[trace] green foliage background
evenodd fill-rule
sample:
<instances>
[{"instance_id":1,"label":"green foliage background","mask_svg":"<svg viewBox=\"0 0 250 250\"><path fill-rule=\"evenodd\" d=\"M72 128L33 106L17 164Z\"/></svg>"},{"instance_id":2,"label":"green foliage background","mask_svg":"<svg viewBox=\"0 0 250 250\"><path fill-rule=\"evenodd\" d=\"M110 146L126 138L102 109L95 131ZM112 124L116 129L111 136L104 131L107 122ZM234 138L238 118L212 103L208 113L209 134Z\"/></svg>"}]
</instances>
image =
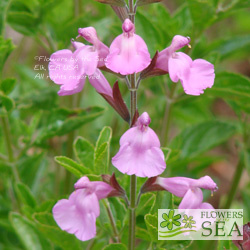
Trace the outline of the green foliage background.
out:
<instances>
[{"instance_id":1,"label":"green foliage background","mask_svg":"<svg viewBox=\"0 0 250 250\"><path fill-rule=\"evenodd\" d=\"M110 6L90 0L0 0L0 116L2 121L0 135L0 249L8 250L26 249L30 250L51 249L126 249L128 237L128 216L123 202L116 198L108 199L115 217L122 244L108 245L112 236L112 230L104 208L105 204L101 203L101 215L97 221L98 229L97 237L89 242L80 242L74 236L60 230L54 221L51 212L53 206L58 199L68 196L73 190L73 184L79 177L86 175L92 180L100 180L99 174L116 172L120 184L129 189L129 179L118 172L110 163L110 159L118 150L120 136L129 128L87 82L82 92L74 96L64 97L57 97L58 87L48 79L47 60L52 53L59 49L70 48L70 40L78 35L77 28L91 26L95 27L100 39L109 46L115 37L121 33L121 22ZM185 95L180 84L171 83L167 75L143 80L138 91L138 108L140 113L147 111L151 117L151 126L158 134L167 157L167 169L162 176L183 176L195 178L208 174L218 183L219 190L214 197L209 197L209 193L205 191L204 196L217 208L224 208L229 199L227 193L234 195L231 208L244 208L244 222L249 221L250 191L249 177L250 169L249 115L250 111L250 19L249 12L250 2L246 0L167 0L160 3L139 7L136 17L136 32L146 41L152 58L156 50L161 50L169 45L174 35L190 36L192 48L185 51L194 59L203 58L214 64L216 76L214 86L199 97ZM233 249L231 242L182 241L176 242L171 241L161 242L157 240L157 208L177 207L180 200L165 192L143 194L137 213L137 249ZM239 164L243 166L243 173L240 184L229 193L233 177ZM119 80L119 84L126 103L129 104L129 93L123 81ZM115 76L104 73L111 85L117 80ZM138 187L146 180L139 177Z\"/></svg>"}]
</instances>

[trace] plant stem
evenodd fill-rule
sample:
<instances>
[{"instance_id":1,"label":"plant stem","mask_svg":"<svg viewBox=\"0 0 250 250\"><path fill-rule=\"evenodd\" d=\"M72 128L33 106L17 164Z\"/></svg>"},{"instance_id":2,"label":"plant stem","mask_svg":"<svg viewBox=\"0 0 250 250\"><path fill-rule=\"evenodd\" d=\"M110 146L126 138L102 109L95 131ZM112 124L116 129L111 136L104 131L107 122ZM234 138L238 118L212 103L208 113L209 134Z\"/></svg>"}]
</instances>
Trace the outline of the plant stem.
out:
<instances>
[{"instance_id":1,"label":"plant stem","mask_svg":"<svg viewBox=\"0 0 250 250\"><path fill-rule=\"evenodd\" d=\"M67 157L72 158L73 156L73 144L75 135L75 131L73 131L69 133L67 139L67 153L66 151ZM66 170L65 181L64 191L65 193L69 193L71 189L71 186L72 176L70 172ZM74 102L73 95L70 95L68 98L69 104L67 105L71 108L75 107L74 106Z\"/></svg>"},{"instance_id":2,"label":"plant stem","mask_svg":"<svg viewBox=\"0 0 250 250\"><path fill-rule=\"evenodd\" d=\"M167 101L164 115L162 127L161 134L161 142L162 146L165 146L168 142L168 138L170 126L170 121L172 110L173 103L173 99L175 92L177 84L174 84L172 87L171 91L168 97L167 96Z\"/></svg>"},{"instance_id":3,"label":"plant stem","mask_svg":"<svg viewBox=\"0 0 250 250\"><path fill-rule=\"evenodd\" d=\"M129 250L134 250L135 248L135 236L136 218L136 181L136 176L134 175L132 175L130 179L130 212L129 229Z\"/></svg>"},{"instance_id":4,"label":"plant stem","mask_svg":"<svg viewBox=\"0 0 250 250\"><path fill-rule=\"evenodd\" d=\"M135 248L135 236L136 216L136 192L137 180L135 175L131 175L130 180L130 208L129 206L130 211L129 230L129 248L130 250L134 250ZM133 73L130 77L130 83L131 87L130 92L130 106L131 112L130 110L131 123L132 123L134 115L136 111L137 107L137 93L135 83L136 85L136 77Z\"/></svg>"},{"instance_id":5,"label":"plant stem","mask_svg":"<svg viewBox=\"0 0 250 250\"><path fill-rule=\"evenodd\" d=\"M120 242L119 233L117 229L115 220L112 213L109 202L107 201L109 200L104 200L104 199L102 200L107 212L108 216L110 220L111 224L114 234L117 244L118 243Z\"/></svg>"},{"instance_id":6,"label":"plant stem","mask_svg":"<svg viewBox=\"0 0 250 250\"><path fill-rule=\"evenodd\" d=\"M232 183L231 188L229 192L225 207L223 208L225 209L229 209L235 196L240 180L243 172L244 166L244 162L241 160L240 160L235 171L235 174Z\"/></svg>"},{"instance_id":7,"label":"plant stem","mask_svg":"<svg viewBox=\"0 0 250 250\"><path fill-rule=\"evenodd\" d=\"M4 136L5 136L5 141L7 149L8 155L8 159L10 163L13 163L14 161L14 155L11 143L11 135L9 125L8 117L2 117L1 120L2 120ZM15 164L12 165L12 166L14 178L16 182L20 181L20 179L18 171Z\"/></svg>"},{"instance_id":8,"label":"plant stem","mask_svg":"<svg viewBox=\"0 0 250 250\"><path fill-rule=\"evenodd\" d=\"M243 152L240 156L239 162L235 171L235 174L232 183L231 188L228 195L225 207L223 208L228 209L230 208L237 191L240 181L244 168L245 167L247 167L248 162L247 143L248 137L247 139L247 134L245 134L243 140Z\"/></svg>"},{"instance_id":9,"label":"plant stem","mask_svg":"<svg viewBox=\"0 0 250 250\"><path fill-rule=\"evenodd\" d=\"M133 0L129 0L129 19L134 23L135 12L134 11L134 5Z\"/></svg>"},{"instance_id":10,"label":"plant stem","mask_svg":"<svg viewBox=\"0 0 250 250\"><path fill-rule=\"evenodd\" d=\"M135 175L131 175L130 180L130 206L129 208L130 212L129 217L130 215L129 224L129 250L134 250L135 248L135 236L136 216L136 192L137 180ZM136 77L135 73L130 75L130 111L130 125L131 127L132 123L137 107L137 94L136 81ZM129 17L130 19L134 24L135 18L134 4L133 0L129 0Z\"/></svg>"}]
</instances>

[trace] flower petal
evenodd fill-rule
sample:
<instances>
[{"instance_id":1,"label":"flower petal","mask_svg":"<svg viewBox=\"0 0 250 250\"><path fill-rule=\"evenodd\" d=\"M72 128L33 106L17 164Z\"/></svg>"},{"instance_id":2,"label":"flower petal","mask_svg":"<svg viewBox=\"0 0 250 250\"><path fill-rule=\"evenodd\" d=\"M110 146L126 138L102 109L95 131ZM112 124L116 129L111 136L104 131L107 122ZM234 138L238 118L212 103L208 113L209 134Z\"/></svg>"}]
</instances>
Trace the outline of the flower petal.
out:
<instances>
[{"instance_id":1,"label":"flower petal","mask_svg":"<svg viewBox=\"0 0 250 250\"><path fill-rule=\"evenodd\" d=\"M184 76L179 78L181 78L181 82L183 86L184 90L186 94L195 95L199 95L203 93L204 93L204 89L213 87L215 75L214 72L214 68L213 64L210 63L205 60L201 59L198 59L193 61L190 69L190 73L189 74L183 75Z\"/></svg>"},{"instance_id":2,"label":"flower petal","mask_svg":"<svg viewBox=\"0 0 250 250\"><path fill-rule=\"evenodd\" d=\"M87 195L82 190L78 190L73 192L69 198L69 200L64 199L57 202L53 209L53 216L55 220L61 229L68 232L68 233L73 234L80 240L85 241L95 237L96 233L96 218L99 214L99 204L97 198L95 194Z\"/></svg>"},{"instance_id":3,"label":"flower petal","mask_svg":"<svg viewBox=\"0 0 250 250\"><path fill-rule=\"evenodd\" d=\"M88 177L84 176L83 176L75 183L74 188L78 190L80 189L84 190L88 193L90 194L93 193L97 196L98 200L105 198L106 198L111 191L114 190L110 185L104 182L100 181L92 181L94 182L89 181Z\"/></svg>"},{"instance_id":4,"label":"flower petal","mask_svg":"<svg viewBox=\"0 0 250 250\"><path fill-rule=\"evenodd\" d=\"M164 155L160 148L154 147L148 149L135 151L133 146L132 146L127 143L121 146L119 151L112 159L112 164L121 172L125 174L131 175L135 174L136 176L143 177L151 177L156 176L160 174L165 170L166 166L164 159Z\"/></svg>"},{"instance_id":5,"label":"flower petal","mask_svg":"<svg viewBox=\"0 0 250 250\"><path fill-rule=\"evenodd\" d=\"M182 48L187 45L189 45L190 41L190 38L189 37L185 37L180 35L175 35L172 40L170 47L171 51L173 52L178 50Z\"/></svg>"},{"instance_id":6,"label":"flower petal","mask_svg":"<svg viewBox=\"0 0 250 250\"><path fill-rule=\"evenodd\" d=\"M213 181L211 177L207 176L203 176L205 177L201 177L200 179L196 180L196 183L194 183L194 186L201 188L203 188L209 190L216 191L217 189L217 184Z\"/></svg>"},{"instance_id":7,"label":"flower petal","mask_svg":"<svg viewBox=\"0 0 250 250\"><path fill-rule=\"evenodd\" d=\"M170 56L171 56L169 47L165 49L160 52L159 52L156 63L155 68L161 69L167 72L168 72L169 68L168 67L168 63Z\"/></svg>"},{"instance_id":8,"label":"flower petal","mask_svg":"<svg viewBox=\"0 0 250 250\"><path fill-rule=\"evenodd\" d=\"M145 112L138 118L137 122L136 127L133 127L124 133L120 140L120 148L118 153L112 158L112 162L115 167L120 171L129 175L133 175L134 174L140 177L152 177L160 174L166 169L166 164L164 159L164 155L160 147L160 142L157 136L151 128L147 127L151 120L148 114Z\"/></svg>"},{"instance_id":9,"label":"flower petal","mask_svg":"<svg viewBox=\"0 0 250 250\"><path fill-rule=\"evenodd\" d=\"M86 40L94 45L94 49L97 50L98 54L98 67L106 66L105 65L105 59L107 56L109 52L109 48L103 43L100 41L97 35L96 29L92 27L88 27L86 28L82 28L78 29L78 31L79 35L83 37Z\"/></svg>"},{"instance_id":10,"label":"flower petal","mask_svg":"<svg viewBox=\"0 0 250 250\"><path fill-rule=\"evenodd\" d=\"M214 209L212 205L209 203L203 202L205 203L202 203L199 207L199 209Z\"/></svg>"},{"instance_id":11,"label":"flower petal","mask_svg":"<svg viewBox=\"0 0 250 250\"><path fill-rule=\"evenodd\" d=\"M64 49L66 50L60 50L52 54L50 58L50 62L48 67L49 69L49 73L50 79L56 83L61 85L66 84L71 84L75 85L78 84L80 76L83 74L83 69L79 68L76 64L76 62L75 55L71 52L73 51L68 50Z\"/></svg>"},{"instance_id":12,"label":"flower petal","mask_svg":"<svg viewBox=\"0 0 250 250\"><path fill-rule=\"evenodd\" d=\"M89 75L93 75L95 72L97 68L98 60L98 52L94 50L92 46L85 46L81 47L74 52L74 55L76 59L78 67L82 69L84 74Z\"/></svg>"},{"instance_id":13,"label":"flower petal","mask_svg":"<svg viewBox=\"0 0 250 250\"><path fill-rule=\"evenodd\" d=\"M194 209L199 208L199 207L201 204L203 199L203 195L201 189L197 188L192 188L194 189L189 189L186 193L179 206L179 209Z\"/></svg>"},{"instance_id":14,"label":"flower petal","mask_svg":"<svg viewBox=\"0 0 250 250\"><path fill-rule=\"evenodd\" d=\"M166 178L158 177L156 181L156 183L166 190L179 197L183 197L190 188L190 184L193 179L188 178L184 177L176 177Z\"/></svg>"},{"instance_id":15,"label":"flower petal","mask_svg":"<svg viewBox=\"0 0 250 250\"><path fill-rule=\"evenodd\" d=\"M189 76L190 68L192 63L192 59L187 55L185 53L179 52L177 52L170 56L168 64L169 70L169 75L172 81L174 82L178 82L179 79L183 79L188 77Z\"/></svg>"},{"instance_id":16,"label":"flower petal","mask_svg":"<svg viewBox=\"0 0 250 250\"><path fill-rule=\"evenodd\" d=\"M85 84L85 76L81 76L84 78L77 81L79 82L72 81L71 83L67 84L61 85L59 92L58 90L58 95L61 96L70 95L80 92L83 88Z\"/></svg>"},{"instance_id":17,"label":"flower petal","mask_svg":"<svg viewBox=\"0 0 250 250\"><path fill-rule=\"evenodd\" d=\"M151 61L147 46L141 37L135 34L128 36L127 34L123 34L115 38L110 47L110 52L106 59L106 67L115 72L120 74L125 75L136 73L141 71L149 65Z\"/></svg>"},{"instance_id":18,"label":"flower petal","mask_svg":"<svg viewBox=\"0 0 250 250\"><path fill-rule=\"evenodd\" d=\"M102 73L99 69L96 69L95 73L93 75L89 76L89 81L91 85L95 88L98 93L103 94L110 95L108 96L113 97L113 93L112 89L110 85L103 74Z\"/></svg>"}]
</instances>

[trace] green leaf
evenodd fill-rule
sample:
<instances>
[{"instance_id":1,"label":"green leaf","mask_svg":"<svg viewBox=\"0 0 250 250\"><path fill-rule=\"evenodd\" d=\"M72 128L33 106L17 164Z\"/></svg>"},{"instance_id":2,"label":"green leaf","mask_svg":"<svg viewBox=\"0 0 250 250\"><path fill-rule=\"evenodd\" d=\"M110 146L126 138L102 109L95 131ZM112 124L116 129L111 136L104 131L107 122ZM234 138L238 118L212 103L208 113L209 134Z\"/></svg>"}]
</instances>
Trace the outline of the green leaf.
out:
<instances>
[{"instance_id":1,"label":"green leaf","mask_svg":"<svg viewBox=\"0 0 250 250\"><path fill-rule=\"evenodd\" d=\"M141 240L147 241L151 241L151 238L147 230L139 227L136 227L136 238L143 239Z\"/></svg>"},{"instance_id":2,"label":"green leaf","mask_svg":"<svg viewBox=\"0 0 250 250\"><path fill-rule=\"evenodd\" d=\"M113 243L111 244L110 244L107 246L102 249L104 250L127 250L127 248L124 244L118 243Z\"/></svg>"},{"instance_id":3,"label":"green leaf","mask_svg":"<svg viewBox=\"0 0 250 250\"><path fill-rule=\"evenodd\" d=\"M94 0L101 3L106 4L113 6L115 6L124 7L126 4L124 0Z\"/></svg>"},{"instance_id":4,"label":"green leaf","mask_svg":"<svg viewBox=\"0 0 250 250\"><path fill-rule=\"evenodd\" d=\"M150 214L146 214L144 218L145 220L146 225L148 230L149 236L150 234L151 239L153 242L157 242L158 240L158 221L157 216L156 216Z\"/></svg>"},{"instance_id":5,"label":"green leaf","mask_svg":"<svg viewBox=\"0 0 250 250\"><path fill-rule=\"evenodd\" d=\"M171 149L169 148L161 148L161 150L162 150L164 154L165 160L167 162L169 158L171 153Z\"/></svg>"},{"instance_id":6,"label":"green leaf","mask_svg":"<svg viewBox=\"0 0 250 250\"><path fill-rule=\"evenodd\" d=\"M198 35L205 29L211 25L212 23L216 18L216 9L211 0L201 0L203 1L197 0L189 0L187 1L189 9L189 10L191 14L191 17L193 21L193 27L195 31Z\"/></svg>"},{"instance_id":7,"label":"green leaf","mask_svg":"<svg viewBox=\"0 0 250 250\"><path fill-rule=\"evenodd\" d=\"M217 250L220 250L231 249L231 241L229 240L220 240L218 241Z\"/></svg>"},{"instance_id":8,"label":"green leaf","mask_svg":"<svg viewBox=\"0 0 250 250\"><path fill-rule=\"evenodd\" d=\"M0 90L2 90L7 96L12 91L15 85L16 81L16 79L12 78L6 78L8 79L4 79L0 84Z\"/></svg>"},{"instance_id":9,"label":"green leaf","mask_svg":"<svg viewBox=\"0 0 250 250\"><path fill-rule=\"evenodd\" d=\"M95 173L100 174L107 173L109 168L110 154L110 143L112 135L112 129L109 127L104 127L100 133L98 140L97 139L94 155L94 165Z\"/></svg>"},{"instance_id":10,"label":"green leaf","mask_svg":"<svg viewBox=\"0 0 250 250\"><path fill-rule=\"evenodd\" d=\"M144 215L150 212L151 208L154 206L156 198L156 195L152 193L145 193L147 194L143 194L141 197L138 208L137 209L137 214L139 215L141 215L139 214Z\"/></svg>"},{"instance_id":11,"label":"green leaf","mask_svg":"<svg viewBox=\"0 0 250 250\"><path fill-rule=\"evenodd\" d=\"M179 250L188 249L188 247L190 247L193 242L194 241L188 240L170 240L168 241L164 241L162 245L163 249L174 250Z\"/></svg>"},{"instance_id":12,"label":"green leaf","mask_svg":"<svg viewBox=\"0 0 250 250\"><path fill-rule=\"evenodd\" d=\"M104 108L98 107L88 107L90 108L82 109L76 109L72 110L66 109L56 109L51 111L47 120L46 125L40 132L36 140L38 144L47 139L56 136L61 136L67 134L72 131L91 121L92 121L104 113Z\"/></svg>"},{"instance_id":13,"label":"green leaf","mask_svg":"<svg viewBox=\"0 0 250 250\"><path fill-rule=\"evenodd\" d=\"M46 161L44 157L44 153L43 152L39 154L28 155L30 156L24 155L18 159L17 166L22 182L29 186L32 191L32 192L36 197L39 188L38 188L42 178L44 178L43 171L46 166Z\"/></svg>"},{"instance_id":14,"label":"green leaf","mask_svg":"<svg viewBox=\"0 0 250 250\"><path fill-rule=\"evenodd\" d=\"M7 17L7 21L12 27L12 28L21 33L25 35L31 36L36 34L38 30L38 26L41 20L40 15L41 14L35 10L40 10L38 6L32 6L32 1L23 1L13 0L10 5L8 9ZM33 1L33 3L37 3L37 1Z\"/></svg>"},{"instance_id":15,"label":"green leaf","mask_svg":"<svg viewBox=\"0 0 250 250\"><path fill-rule=\"evenodd\" d=\"M201 58L202 56L202 55L214 52L218 52L221 60L225 59L230 56L236 52L240 51L245 49L246 52L250 50L250 35L243 35L239 36L235 36L224 39L217 41L214 42L206 46L206 47L199 55Z\"/></svg>"},{"instance_id":16,"label":"green leaf","mask_svg":"<svg viewBox=\"0 0 250 250\"><path fill-rule=\"evenodd\" d=\"M152 23L150 19L151 17L146 16L146 12L145 14L141 11L137 11L136 18L137 22L136 23L136 31L138 35L142 36L146 43L147 43L150 54L153 56L153 55L158 48L158 45L161 44L162 39L162 35L157 26L153 24Z\"/></svg>"},{"instance_id":17,"label":"green leaf","mask_svg":"<svg viewBox=\"0 0 250 250\"><path fill-rule=\"evenodd\" d=\"M94 163L94 169L96 174L104 174L108 172L109 163L108 159L109 153L108 154L109 149L109 145L107 143L103 143L99 148L95 150Z\"/></svg>"},{"instance_id":18,"label":"green leaf","mask_svg":"<svg viewBox=\"0 0 250 250\"><path fill-rule=\"evenodd\" d=\"M37 111L38 110L47 110L52 111L50 110L56 107L56 102L58 98L56 91L47 87L43 89L33 90L24 96L19 97L18 108L21 109L25 109L29 108L29 109Z\"/></svg>"},{"instance_id":19,"label":"green leaf","mask_svg":"<svg viewBox=\"0 0 250 250\"><path fill-rule=\"evenodd\" d=\"M116 222L120 221L122 226L124 225L126 219L126 215L127 209L123 202L122 202L120 198L114 197L110 197L108 200L110 204L111 209ZM118 230L119 232L119 227Z\"/></svg>"},{"instance_id":20,"label":"green leaf","mask_svg":"<svg viewBox=\"0 0 250 250\"><path fill-rule=\"evenodd\" d=\"M1 35L0 37L0 72L1 72L7 59L10 54L14 49L15 48L11 40L11 39L4 40L4 39Z\"/></svg>"},{"instance_id":21,"label":"green leaf","mask_svg":"<svg viewBox=\"0 0 250 250\"><path fill-rule=\"evenodd\" d=\"M137 2L137 6L141 6L150 4L157 3L162 1L164 0L138 0Z\"/></svg>"},{"instance_id":22,"label":"green leaf","mask_svg":"<svg viewBox=\"0 0 250 250\"><path fill-rule=\"evenodd\" d=\"M213 87L207 91L207 94L210 95L226 99L235 102L240 108L245 110L246 112L250 112L250 82L249 78L243 76L238 74L225 72L221 72L223 73L218 73L215 78L215 83Z\"/></svg>"},{"instance_id":23,"label":"green leaf","mask_svg":"<svg viewBox=\"0 0 250 250\"><path fill-rule=\"evenodd\" d=\"M46 250L51 249L51 247L47 240L43 239L40 235L34 224L29 221L17 213L11 212L9 217L11 223L21 242L24 248L28 250L32 249L41 250Z\"/></svg>"},{"instance_id":24,"label":"green leaf","mask_svg":"<svg viewBox=\"0 0 250 250\"><path fill-rule=\"evenodd\" d=\"M0 2L0 35L3 35L4 28L5 24L6 12L8 5L9 0L3 0L1 1Z\"/></svg>"},{"instance_id":25,"label":"green leaf","mask_svg":"<svg viewBox=\"0 0 250 250\"><path fill-rule=\"evenodd\" d=\"M96 149L97 149L102 146L102 144L106 142L109 143L110 143L112 136L112 129L109 127L104 127L100 133L98 139L96 143Z\"/></svg>"},{"instance_id":26,"label":"green leaf","mask_svg":"<svg viewBox=\"0 0 250 250\"><path fill-rule=\"evenodd\" d=\"M19 199L21 202L21 204L26 205L32 208L35 208L36 206L36 201L34 197L29 188L29 187L22 183L18 183L15 185L15 189Z\"/></svg>"},{"instance_id":27,"label":"green leaf","mask_svg":"<svg viewBox=\"0 0 250 250\"><path fill-rule=\"evenodd\" d=\"M76 157L78 161L89 168L94 171L94 153L95 149L93 145L83 137L77 137L75 141L73 146Z\"/></svg>"},{"instance_id":28,"label":"green leaf","mask_svg":"<svg viewBox=\"0 0 250 250\"><path fill-rule=\"evenodd\" d=\"M228 123L214 120L215 121L208 121L189 127L183 131L175 138L171 144L171 148L180 150L179 158L191 158L196 156L224 142L230 138L236 131L236 127Z\"/></svg>"},{"instance_id":29,"label":"green leaf","mask_svg":"<svg viewBox=\"0 0 250 250\"><path fill-rule=\"evenodd\" d=\"M0 116L3 115L7 114L7 112L9 112L14 108L15 104L13 100L1 92L0 93Z\"/></svg>"},{"instance_id":30,"label":"green leaf","mask_svg":"<svg viewBox=\"0 0 250 250\"><path fill-rule=\"evenodd\" d=\"M55 159L56 162L72 173L78 178L79 178L86 174L90 174L92 172L89 169L84 166L79 164L71 159L64 156L56 156Z\"/></svg>"},{"instance_id":31,"label":"green leaf","mask_svg":"<svg viewBox=\"0 0 250 250\"><path fill-rule=\"evenodd\" d=\"M82 249L80 246L80 241L73 235L61 230L57 225L53 218L51 214L47 213L37 213L33 215L35 222L39 230L45 237L49 239L55 244L65 250L72 250L72 249L76 250L80 250ZM35 249L37 248L32 248Z\"/></svg>"},{"instance_id":32,"label":"green leaf","mask_svg":"<svg viewBox=\"0 0 250 250\"><path fill-rule=\"evenodd\" d=\"M158 209L174 209L174 199L173 195L169 192L161 191L156 193L156 198L153 206L150 212L151 214L156 215L158 214Z\"/></svg>"}]
</instances>

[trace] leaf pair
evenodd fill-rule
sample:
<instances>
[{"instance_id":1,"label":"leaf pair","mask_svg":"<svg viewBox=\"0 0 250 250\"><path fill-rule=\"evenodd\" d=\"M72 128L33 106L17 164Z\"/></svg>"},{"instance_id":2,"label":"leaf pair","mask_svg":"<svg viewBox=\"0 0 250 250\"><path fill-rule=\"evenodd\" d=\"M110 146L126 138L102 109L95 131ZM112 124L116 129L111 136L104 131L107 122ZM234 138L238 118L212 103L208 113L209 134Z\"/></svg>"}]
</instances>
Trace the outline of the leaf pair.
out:
<instances>
[{"instance_id":1,"label":"leaf pair","mask_svg":"<svg viewBox=\"0 0 250 250\"><path fill-rule=\"evenodd\" d=\"M112 135L112 131L110 127L104 127L100 133L99 137L96 143L95 147L87 140L85 138L79 137L76 139L73 145L76 158L78 162L75 161L67 157L63 156L59 156L55 157L56 162L65 168L73 174L78 178L82 177L83 175L92 176L92 178L99 179L98 175L105 174L103 173L108 173L109 168L110 148L110 143Z\"/></svg>"}]
</instances>

